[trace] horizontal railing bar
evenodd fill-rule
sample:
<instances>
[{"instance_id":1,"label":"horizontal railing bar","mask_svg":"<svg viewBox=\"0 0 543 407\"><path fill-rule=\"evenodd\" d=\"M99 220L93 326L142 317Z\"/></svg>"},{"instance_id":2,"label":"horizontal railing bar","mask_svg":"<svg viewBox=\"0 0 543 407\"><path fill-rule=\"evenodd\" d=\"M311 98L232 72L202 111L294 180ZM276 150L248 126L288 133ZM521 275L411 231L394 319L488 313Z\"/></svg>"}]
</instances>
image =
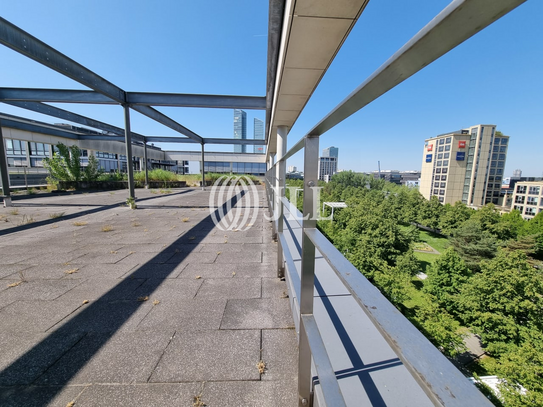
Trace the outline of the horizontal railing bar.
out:
<instances>
[{"instance_id":1,"label":"horizontal railing bar","mask_svg":"<svg viewBox=\"0 0 543 407\"><path fill-rule=\"evenodd\" d=\"M315 319L312 314L302 314L300 320L304 327L314 363L326 406L340 407L346 405L336 376L329 358ZM301 333L304 330L300 329Z\"/></svg>"},{"instance_id":2,"label":"horizontal railing bar","mask_svg":"<svg viewBox=\"0 0 543 407\"><path fill-rule=\"evenodd\" d=\"M301 286L301 282L291 253L288 246L284 232L280 232L278 235L283 252L284 257L287 268L290 272L291 279L295 296L296 298L300 298Z\"/></svg>"},{"instance_id":3,"label":"horizontal railing bar","mask_svg":"<svg viewBox=\"0 0 543 407\"><path fill-rule=\"evenodd\" d=\"M305 145L305 136L304 136L289 150L286 153L279 161L285 161L301 150Z\"/></svg>"},{"instance_id":4,"label":"horizontal railing bar","mask_svg":"<svg viewBox=\"0 0 543 407\"><path fill-rule=\"evenodd\" d=\"M441 12L391 57L314 127L308 134L320 136L359 110L448 52L510 11L527 0L454 0Z\"/></svg>"},{"instance_id":5,"label":"horizontal railing bar","mask_svg":"<svg viewBox=\"0 0 543 407\"><path fill-rule=\"evenodd\" d=\"M454 365L426 338L382 295L380 291L365 278L333 245L321 232L313 228L306 228L304 232L327 261L356 301L361 307L414 377L434 403L439 406L464 406L468 405L493 406L476 387L470 383Z\"/></svg>"}]
</instances>

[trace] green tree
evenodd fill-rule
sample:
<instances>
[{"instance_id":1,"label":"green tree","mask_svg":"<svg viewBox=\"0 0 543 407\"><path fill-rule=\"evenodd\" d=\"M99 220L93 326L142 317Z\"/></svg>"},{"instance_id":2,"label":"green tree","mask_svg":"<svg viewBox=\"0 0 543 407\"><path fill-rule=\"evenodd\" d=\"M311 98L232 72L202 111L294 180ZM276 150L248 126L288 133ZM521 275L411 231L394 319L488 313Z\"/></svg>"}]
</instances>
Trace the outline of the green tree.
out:
<instances>
[{"instance_id":1,"label":"green tree","mask_svg":"<svg viewBox=\"0 0 543 407\"><path fill-rule=\"evenodd\" d=\"M474 275L466 285L459 300L459 305L462 309L464 321L474 327L475 331L481 335L482 340L488 347L489 351L498 354L502 353L507 350L509 345L521 343L525 334L532 330L543 332L543 276L540 270L534 268L526 260L526 255L520 251L509 253L505 251L500 251L495 259L481 262L481 272Z\"/></svg>"},{"instance_id":2,"label":"green tree","mask_svg":"<svg viewBox=\"0 0 543 407\"><path fill-rule=\"evenodd\" d=\"M492 233L495 234L498 239L503 240L516 239L525 226L526 222L522 217L520 212L516 210L511 211L511 212L504 214L499 218L499 222L493 225L492 229Z\"/></svg>"},{"instance_id":3,"label":"green tree","mask_svg":"<svg viewBox=\"0 0 543 407\"><path fill-rule=\"evenodd\" d=\"M450 247L440 256L428 270L428 276L424 286L424 290L433 295L438 303L450 312L454 314L458 314L458 303L459 297L465 285L468 281L472 273L458 254Z\"/></svg>"},{"instance_id":4,"label":"green tree","mask_svg":"<svg viewBox=\"0 0 543 407\"><path fill-rule=\"evenodd\" d=\"M494 258L497 248L497 242L495 237L489 232L482 229L481 224L472 218L464 223L461 227L457 229L449 240L452 246L455 250L462 258L468 267L473 270L478 270L480 260Z\"/></svg>"},{"instance_id":5,"label":"green tree","mask_svg":"<svg viewBox=\"0 0 543 407\"><path fill-rule=\"evenodd\" d=\"M473 220L479 223L483 231L487 231L495 235L496 235L496 226L500 221L500 215L496 208L492 203L489 203L475 211L471 218Z\"/></svg>"},{"instance_id":6,"label":"green tree","mask_svg":"<svg viewBox=\"0 0 543 407\"><path fill-rule=\"evenodd\" d=\"M463 223L469 219L474 212L474 210L469 208L463 203L461 201L457 201L454 205L446 204L444 208L444 212L440 218L439 223L439 227L444 234L449 236L453 234Z\"/></svg>"},{"instance_id":7,"label":"green tree","mask_svg":"<svg viewBox=\"0 0 543 407\"><path fill-rule=\"evenodd\" d=\"M54 153L53 157L49 158L44 158L44 165L48 170L52 179L59 181L80 181L84 179L88 181L92 181L97 179L101 172L98 168L98 160L93 156L89 156L89 165L86 169L82 171L80 157L81 151L77 145L67 146L59 142L57 146L58 152Z\"/></svg>"},{"instance_id":8,"label":"green tree","mask_svg":"<svg viewBox=\"0 0 543 407\"><path fill-rule=\"evenodd\" d=\"M429 201L424 202L419 208L419 223L432 229L436 232L439 225L440 219L444 209L443 205L441 204L436 196L432 196Z\"/></svg>"}]
</instances>

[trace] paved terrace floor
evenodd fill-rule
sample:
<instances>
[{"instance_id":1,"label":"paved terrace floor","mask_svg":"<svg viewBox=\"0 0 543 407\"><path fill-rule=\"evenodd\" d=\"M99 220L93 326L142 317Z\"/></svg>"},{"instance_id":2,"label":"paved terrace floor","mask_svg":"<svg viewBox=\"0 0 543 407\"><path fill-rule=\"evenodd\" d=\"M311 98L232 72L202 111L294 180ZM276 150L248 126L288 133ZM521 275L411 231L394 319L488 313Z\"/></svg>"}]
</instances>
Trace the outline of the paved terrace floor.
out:
<instances>
[{"instance_id":1,"label":"paved terrace floor","mask_svg":"<svg viewBox=\"0 0 543 407\"><path fill-rule=\"evenodd\" d=\"M193 189L178 189L168 194L138 189L138 210L131 210L122 205L128 195L126 191L20 197L14 201L14 207L0 209L0 406L65 406L72 402L77 406L194 406L297 406L297 346L285 283L276 278L276 244L271 241L270 223L264 219L264 209L259 209L257 221L246 231L221 231L212 223L208 203L210 192ZM265 373L260 374L257 363L262 360L266 365ZM260 204L264 206L264 189L259 188ZM237 207L245 205L243 199L237 202ZM197 404L196 395L205 404Z\"/></svg>"}]
</instances>

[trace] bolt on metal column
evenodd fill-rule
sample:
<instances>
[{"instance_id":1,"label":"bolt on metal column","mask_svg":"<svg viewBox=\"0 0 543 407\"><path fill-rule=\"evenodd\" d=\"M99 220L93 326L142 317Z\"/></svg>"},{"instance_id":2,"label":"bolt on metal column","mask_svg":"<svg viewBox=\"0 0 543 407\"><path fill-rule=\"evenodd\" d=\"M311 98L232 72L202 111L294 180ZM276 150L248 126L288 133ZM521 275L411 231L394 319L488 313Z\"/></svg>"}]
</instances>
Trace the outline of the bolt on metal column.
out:
<instances>
[{"instance_id":1,"label":"bolt on metal column","mask_svg":"<svg viewBox=\"0 0 543 407\"><path fill-rule=\"evenodd\" d=\"M123 105L124 112L125 126L125 138L126 148L127 170L128 176L129 198L135 199L134 182L133 174L132 153L131 129L130 126L130 108L128 104Z\"/></svg>"},{"instance_id":2,"label":"bolt on metal column","mask_svg":"<svg viewBox=\"0 0 543 407\"><path fill-rule=\"evenodd\" d=\"M147 188L149 187L148 174L148 163L147 148L147 144L144 140L143 146L144 148L144 157L143 162L144 160L145 181L145 188Z\"/></svg>"},{"instance_id":3,"label":"bolt on metal column","mask_svg":"<svg viewBox=\"0 0 543 407\"><path fill-rule=\"evenodd\" d=\"M276 203L277 227L277 237L283 232L284 214L284 208L282 203L282 199L285 195L286 161L281 161L282 157L286 154L288 126L279 126L277 129L277 158L276 175L277 179L275 184L276 186L276 197L277 205ZM277 274L278 278L284 278L284 269L283 250L281 244L280 239L278 237L277 261Z\"/></svg>"},{"instance_id":4,"label":"bolt on metal column","mask_svg":"<svg viewBox=\"0 0 543 407\"><path fill-rule=\"evenodd\" d=\"M304 161L304 183L302 233L302 243L301 286L299 303L300 311L299 360L298 368L299 370L298 385L299 397L299 406L307 406L308 400L311 400L312 383L311 364L311 352L302 320L302 315L309 315L313 314L313 301L315 270L315 247L304 231L309 228L316 228L316 221L318 214L314 204L314 196L312 188L317 187L318 171L319 136L305 136Z\"/></svg>"},{"instance_id":5,"label":"bolt on metal column","mask_svg":"<svg viewBox=\"0 0 543 407\"><path fill-rule=\"evenodd\" d=\"M4 201L4 207L11 206L10 188L9 179L8 167L7 162L6 153L2 131L1 122L0 123L0 172L2 187L3 195L5 196Z\"/></svg>"}]
</instances>

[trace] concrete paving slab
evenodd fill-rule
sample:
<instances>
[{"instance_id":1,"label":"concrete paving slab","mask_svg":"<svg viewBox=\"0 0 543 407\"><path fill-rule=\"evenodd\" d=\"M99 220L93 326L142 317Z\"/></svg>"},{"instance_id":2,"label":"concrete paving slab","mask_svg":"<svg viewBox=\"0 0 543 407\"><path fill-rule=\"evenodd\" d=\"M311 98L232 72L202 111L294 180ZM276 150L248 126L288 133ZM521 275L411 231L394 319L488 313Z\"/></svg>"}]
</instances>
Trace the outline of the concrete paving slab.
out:
<instances>
[{"instance_id":1,"label":"concrete paving slab","mask_svg":"<svg viewBox=\"0 0 543 407\"><path fill-rule=\"evenodd\" d=\"M86 279L94 278L99 279L104 279L108 280L113 279L118 279L125 275L129 275L137 266L130 265L108 264L107 265L98 263L92 264L82 264L75 262L66 267L68 270L78 268L78 272L71 274L65 274L65 279L77 278Z\"/></svg>"},{"instance_id":2,"label":"concrete paving slab","mask_svg":"<svg viewBox=\"0 0 543 407\"><path fill-rule=\"evenodd\" d=\"M0 387L0 404L4 407L41 407L46 406L65 407L71 402L77 399L86 390L86 386L69 386L65 387L59 386L16 386L12 387Z\"/></svg>"},{"instance_id":3,"label":"concrete paving slab","mask_svg":"<svg viewBox=\"0 0 543 407\"><path fill-rule=\"evenodd\" d=\"M194 396L198 395L202 387L201 383L196 382L192 383L166 384L161 383L118 385L119 384L109 384L105 385L97 384L90 386L86 390L77 400L77 407L100 407L123 406L138 407L161 406L191 406L194 400Z\"/></svg>"},{"instance_id":4,"label":"concrete paving slab","mask_svg":"<svg viewBox=\"0 0 543 407\"><path fill-rule=\"evenodd\" d=\"M137 327L138 330L149 330L172 329L179 331L215 330L219 329L226 305L226 300L222 299L191 299L166 298L164 299L159 299L160 303L153 307Z\"/></svg>"},{"instance_id":5,"label":"concrete paving slab","mask_svg":"<svg viewBox=\"0 0 543 407\"><path fill-rule=\"evenodd\" d=\"M0 331L11 332L44 332L46 331L70 315L81 306L81 302L73 301L41 301L36 300L32 301L15 301L0 310Z\"/></svg>"},{"instance_id":6,"label":"concrete paving slab","mask_svg":"<svg viewBox=\"0 0 543 407\"><path fill-rule=\"evenodd\" d=\"M294 326L293 320L290 314L290 305L288 299L271 299L266 298L262 299L233 299L228 301L221 325L221 329L262 329L285 328L290 328Z\"/></svg>"},{"instance_id":7,"label":"concrete paving slab","mask_svg":"<svg viewBox=\"0 0 543 407\"><path fill-rule=\"evenodd\" d=\"M0 279L5 278L16 279L19 275L18 273L27 269L32 266L25 264L2 264L1 268L0 269ZM3 289L3 285L0 285L0 290Z\"/></svg>"},{"instance_id":8,"label":"concrete paving slab","mask_svg":"<svg viewBox=\"0 0 543 407\"><path fill-rule=\"evenodd\" d=\"M113 335L109 333L89 333L85 337L66 353L34 383L42 385L98 383L125 383L146 382L159 360L164 350L173 336L173 332L130 332L122 331Z\"/></svg>"},{"instance_id":9,"label":"concrete paving slab","mask_svg":"<svg viewBox=\"0 0 543 407\"><path fill-rule=\"evenodd\" d=\"M132 296L135 299L142 297L148 296L153 299L170 298L174 298L193 299L204 281L201 279L196 280L180 279L160 279L158 282L156 278L152 278L147 280L145 283L138 287Z\"/></svg>"},{"instance_id":10,"label":"concrete paving slab","mask_svg":"<svg viewBox=\"0 0 543 407\"><path fill-rule=\"evenodd\" d=\"M260 380L260 375L256 366L260 358L261 334L259 330L230 330L228 331L206 331L177 333L166 350L162 358L151 377L150 382L212 381L243 380Z\"/></svg>"},{"instance_id":11,"label":"concrete paving slab","mask_svg":"<svg viewBox=\"0 0 543 407\"><path fill-rule=\"evenodd\" d=\"M227 251L225 252L221 252L216 259L215 263L232 263L236 264L245 263L262 263L262 253L258 251L229 252Z\"/></svg>"},{"instance_id":12,"label":"concrete paving slab","mask_svg":"<svg viewBox=\"0 0 543 407\"><path fill-rule=\"evenodd\" d=\"M131 268L127 273L123 274L123 278L127 278L146 279L150 278L169 279L173 279L178 277L179 275L187 265L187 264L176 265L172 264L161 264L149 263L147 264L131 266L130 264L120 264L116 266L130 266Z\"/></svg>"},{"instance_id":13,"label":"concrete paving slab","mask_svg":"<svg viewBox=\"0 0 543 407\"><path fill-rule=\"evenodd\" d=\"M257 381L253 382L247 381L242 382L236 381L225 381L221 382L212 382L206 383L202 399L207 407L275 407L279 406L284 407L294 407L298 406L297 388L297 381L286 381L282 382L268 381L269 382Z\"/></svg>"},{"instance_id":14,"label":"concrete paving slab","mask_svg":"<svg viewBox=\"0 0 543 407\"><path fill-rule=\"evenodd\" d=\"M82 278L82 274L77 274L84 271L84 266L76 267L71 265L57 264L47 264L43 265L26 265L26 268L21 272L24 279L28 281L32 280L55 279L61 279L67 277ZM16 280L21 278L21 274L17 273L12 273L12 279Z\"/></svg>"},{"instance_id":15,"label":"concrete paving slab","mask_svg":"<svg viewBox=\"0 0 543 407\"><path fill-rule=\"evenodd\" d=\"M10 280L5 279L1 281L7 287L11 284L21 283L15 286L4 290L0 293L0 301L12 300L52 300L57 298L68 292L79 284L84 280L79 279L65 280L43 280L23 281L22 283L19 275L13 275L14 279Z\"/></svg>"},{"instance_id":16,"label":"concrete paving slab","mask_svg":"<svg viewBox=\"0 0 543 407\"><path fill-rule=\"evenodd\" d=\"M262 298L276 298L274 299L280 298L280 299L284 298L288 298L288 289L285 281L280 279L276 277L277 278L262 278Z\"/></svg>"},{"instance_id":17,"label":"concrete paving slab","mask_svg":"<svg viewBox=\"0 0 543 407\"><path fill-rule=\"evenodd\" d=\"M114 264L119 262L130 254L124 252L120 252L113 250L107 252L91 252L83 253L78 257L69 262L69 264L76 262L85 264L94 264L98 263L103 264Z\"/></svg>"},{"instance_id":18,"label":"concrete paving slab","mask_svg":"<svg viewBox=\"0 0 543 407\"><path fill-rule=\"evenodd\" d=\"M237 298L261 298L261 278L237 278L235 277L231 279L205 279L201 287L196 296L197 299L202 299L207 298L211 299L216 298L232 299Z\"/></svg>"},{"instance_id":19,"label":"concrete paving slab","mask_svg":"<svg viewBox=\"0 0 543 407\"><path fill-rule=\"evenodd\" d=\"M193 263L197 264L214 263L216 258L217 258L217 254L212 252L203 253L195 252L191 252L189 253L176 253L171 257L167 261L167 263L180 265L183 264L188 264Z\"/></svg>"},{"instance_id":20,"label":"concrete paving slab","mask_svg":"<svg viewBox=\"0 0 543 407\"><path fill-rule=\"evenodd\" d=\"M162 264L167 262L174 254L173 252L147 253L129 252L129 256L125 256L116 264L127 264L140 265L153 263L156 264Z\"/></svg>"},{"instance_id":21,"label":"concrete paving slab","mask_svg":"<svg viewBox=\"0 0 543 407\"><path fill-rule=\"evenodd\" d=\"M73 347L85 334L81 332L75 332L59 335L52 336L48 333L39 333L4 331L3 328L0 332L0 366L0 386L9 386L27 384L31 384L52 365L65 353ZM21 358L24 354L25 358Z\"/></svg>"},{"instance_id":22,"label":"concrete paving slab","mask_svg":"<svg viewBox=\"0 0 543 407\"><path fill-rule=\"evenodd\" d=\"M274 380L283 380L296 381L298 376L298 340L294 329L264 329L262 332L262 359L266 364L266 368L265 373L261 375L261 380L267 381Z\"/></svg>"},{"instance_id":23,"label":"concrete paving slab","mask_svg":"<svg viewBox=\"0 0 543 407\"><path fill-rule=\"evenodd\" d=\"M103 300L105 301L120 300L132 298L132 294L139 286L146 281L143 279L133 279L128 277L124 279L106 278L97 275L96 277L90 278L84 281L76 287L62 296L61 299L86 300Z\"/></svg>"}]
</instances>

